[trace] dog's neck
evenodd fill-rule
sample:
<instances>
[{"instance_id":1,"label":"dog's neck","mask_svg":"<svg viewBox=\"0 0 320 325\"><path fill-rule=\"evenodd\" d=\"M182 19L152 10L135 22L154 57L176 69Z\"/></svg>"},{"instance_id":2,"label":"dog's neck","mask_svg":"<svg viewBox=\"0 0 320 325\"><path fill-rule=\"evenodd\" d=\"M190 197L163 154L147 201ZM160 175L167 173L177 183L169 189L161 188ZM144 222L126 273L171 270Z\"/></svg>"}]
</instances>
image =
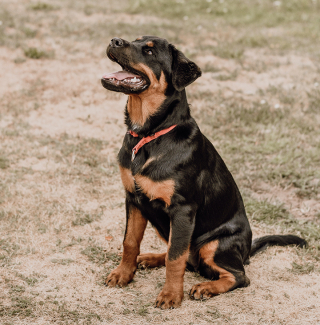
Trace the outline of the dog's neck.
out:
<instances>
[{"instance_id":1,"label":"dog's neck","mask_svg":"<svg viewBox=\"0 0 320 325\"><path fill-rule=\"evenodd\" d=\"M179 92L175 90L171 91L167 96L147 96L129 95L128 101L126 106L125 115L125 123L128 127L128 129L132 130L142 136L148 135L169 127L175 124L179 125L189 118L190 118L190 110L187 101L186 93L185 89Z\"/></svg>"}]
</instances>

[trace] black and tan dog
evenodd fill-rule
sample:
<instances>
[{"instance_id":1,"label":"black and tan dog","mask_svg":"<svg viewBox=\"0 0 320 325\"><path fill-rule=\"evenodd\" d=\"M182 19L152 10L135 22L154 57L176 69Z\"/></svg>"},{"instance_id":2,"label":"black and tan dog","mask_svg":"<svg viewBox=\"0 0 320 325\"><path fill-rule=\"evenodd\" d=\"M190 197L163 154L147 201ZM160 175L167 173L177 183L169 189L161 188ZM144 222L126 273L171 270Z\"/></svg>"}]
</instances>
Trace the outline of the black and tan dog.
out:
<instances>
[{"instance_id":1,"label":"black and tan dog","mask_svg":"<svg viewBox=\"0 0 320 325\"><path fill-rule=\"evenodd\" d=\"M295 244L301 246L306 244L305 240L295 236L266 236L252 241L252 235L241 196L234 179L214 147L202 133L190 113L185 88L201 75L200 68L164 39L151 36L143 36L131 42L118 38L112 39L107 49L107 56L124 70L103 76L102 84L106 89L130 95L125 110L125 120L128 130L118 156L122 182L126 191L126 229L123 245L123 256L120 265L110 273L106 280L108 286L126 286L133 278L138 264L147 267L166 266L166 282L156 301L156 307L171 308L179 306L183 298L183 280L186 267L199 273L210 280L193 286L190 292L191 299L205 299L241 287L248 286L250 282L245 274L244 265L254 253L270 245L283 245ZM159 235L168 245L167 253L159 254L140 254L140 245L148 220L153 225Z\"/></svg>"}]
</instances>

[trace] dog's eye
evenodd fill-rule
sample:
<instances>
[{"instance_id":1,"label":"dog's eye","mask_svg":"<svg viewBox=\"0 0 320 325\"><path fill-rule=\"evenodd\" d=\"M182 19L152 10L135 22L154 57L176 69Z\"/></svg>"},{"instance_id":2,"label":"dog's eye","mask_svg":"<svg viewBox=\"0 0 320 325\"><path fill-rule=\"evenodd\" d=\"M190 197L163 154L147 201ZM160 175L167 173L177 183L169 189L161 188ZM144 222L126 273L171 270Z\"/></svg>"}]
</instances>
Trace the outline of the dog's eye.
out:
<instances>
[{"instance_id":1,"label":"dog's eye","mask_svg":"<svg viewBox=\"0 0 320 325\"><path fill-rule=\"evenodd\" d=\"M150 50L146 50L146 53L149 55L153 55L153 52Z\"/></svg>"}]
</instances>

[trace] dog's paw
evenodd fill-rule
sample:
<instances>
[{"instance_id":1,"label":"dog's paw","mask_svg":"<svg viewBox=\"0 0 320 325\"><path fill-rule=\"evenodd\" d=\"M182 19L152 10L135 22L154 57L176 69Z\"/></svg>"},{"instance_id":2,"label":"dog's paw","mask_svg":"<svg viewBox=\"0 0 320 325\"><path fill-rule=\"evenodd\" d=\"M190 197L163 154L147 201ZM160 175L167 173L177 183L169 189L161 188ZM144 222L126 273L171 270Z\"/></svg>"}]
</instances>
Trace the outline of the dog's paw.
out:
<instances>
[{"instance_id":1,"label":"dog's paw","mask_svg":"<svg viewBox=\"0 0 320 325\"><path fill-rule=\"evenodd\" d=\"M171 309L176 308L180 306L183 298L183 290L178 291L174 291L168 290L164 288L160 293L157 298L155 305L155 307L157 307L163 309Z\"/></svg>"},{"instance_id":2,"label":"dog's paw","mask_svg":"<svg viewBox=\"0 0 320 325\"><path fill-rule=\"evenodd\" d=\"M117 284L120 288L125 286L133 279L135 271L136 270L132 271L122 266L119 266L109 274L105 281L105 285L111 287L115 287Z\"/></svg>"},{"instance_id":3,"label":"dog's paw","mask_svg":"<svg viewBox=\"0 0 320 325\"><path fill-rule=\"evenodd\" d=\"M212 288L212 284L209 282L204 282L193 286L190 291L189 294L189 295L191 299L200 300L204 300L210 298L215 295L213 292Z\"/></svg>"},{"instance_id":4,"label":"dog's paw","mask_svg":"<svg viewBox=\"0 0 320 325\"><path fill-rule=\"evenodd\" d=\"M162 266L166 265L165 264L165 258L166 254L161 254L145 253L147 254L142 254L138 256L137 261L138 265L139 265L143 268L147 268L145 267L152 268Z\"/></svg>"}]
</instances>

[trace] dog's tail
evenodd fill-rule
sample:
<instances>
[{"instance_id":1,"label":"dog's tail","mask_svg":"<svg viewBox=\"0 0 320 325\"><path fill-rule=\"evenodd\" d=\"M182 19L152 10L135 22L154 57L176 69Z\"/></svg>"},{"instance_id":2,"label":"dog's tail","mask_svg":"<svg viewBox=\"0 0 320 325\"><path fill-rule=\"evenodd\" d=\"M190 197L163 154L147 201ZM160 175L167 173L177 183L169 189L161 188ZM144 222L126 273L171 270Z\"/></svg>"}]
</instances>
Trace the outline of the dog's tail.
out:
<instances>
[{"instance_id":1,"label":"dog's tail","mask_svg":"<svg viewBox=\"0 0 320 325\"><path fill-rule=\"evenodd\" d=\"M250 256L251 257L260 252L266 249L267 247L272 246L279 246L296 245L299 247L307 247L307 243L304 239L297 236L291 235L271 235L267 236L264 236L253 240L251 249Z\"/></svg>"}]
</instances>

